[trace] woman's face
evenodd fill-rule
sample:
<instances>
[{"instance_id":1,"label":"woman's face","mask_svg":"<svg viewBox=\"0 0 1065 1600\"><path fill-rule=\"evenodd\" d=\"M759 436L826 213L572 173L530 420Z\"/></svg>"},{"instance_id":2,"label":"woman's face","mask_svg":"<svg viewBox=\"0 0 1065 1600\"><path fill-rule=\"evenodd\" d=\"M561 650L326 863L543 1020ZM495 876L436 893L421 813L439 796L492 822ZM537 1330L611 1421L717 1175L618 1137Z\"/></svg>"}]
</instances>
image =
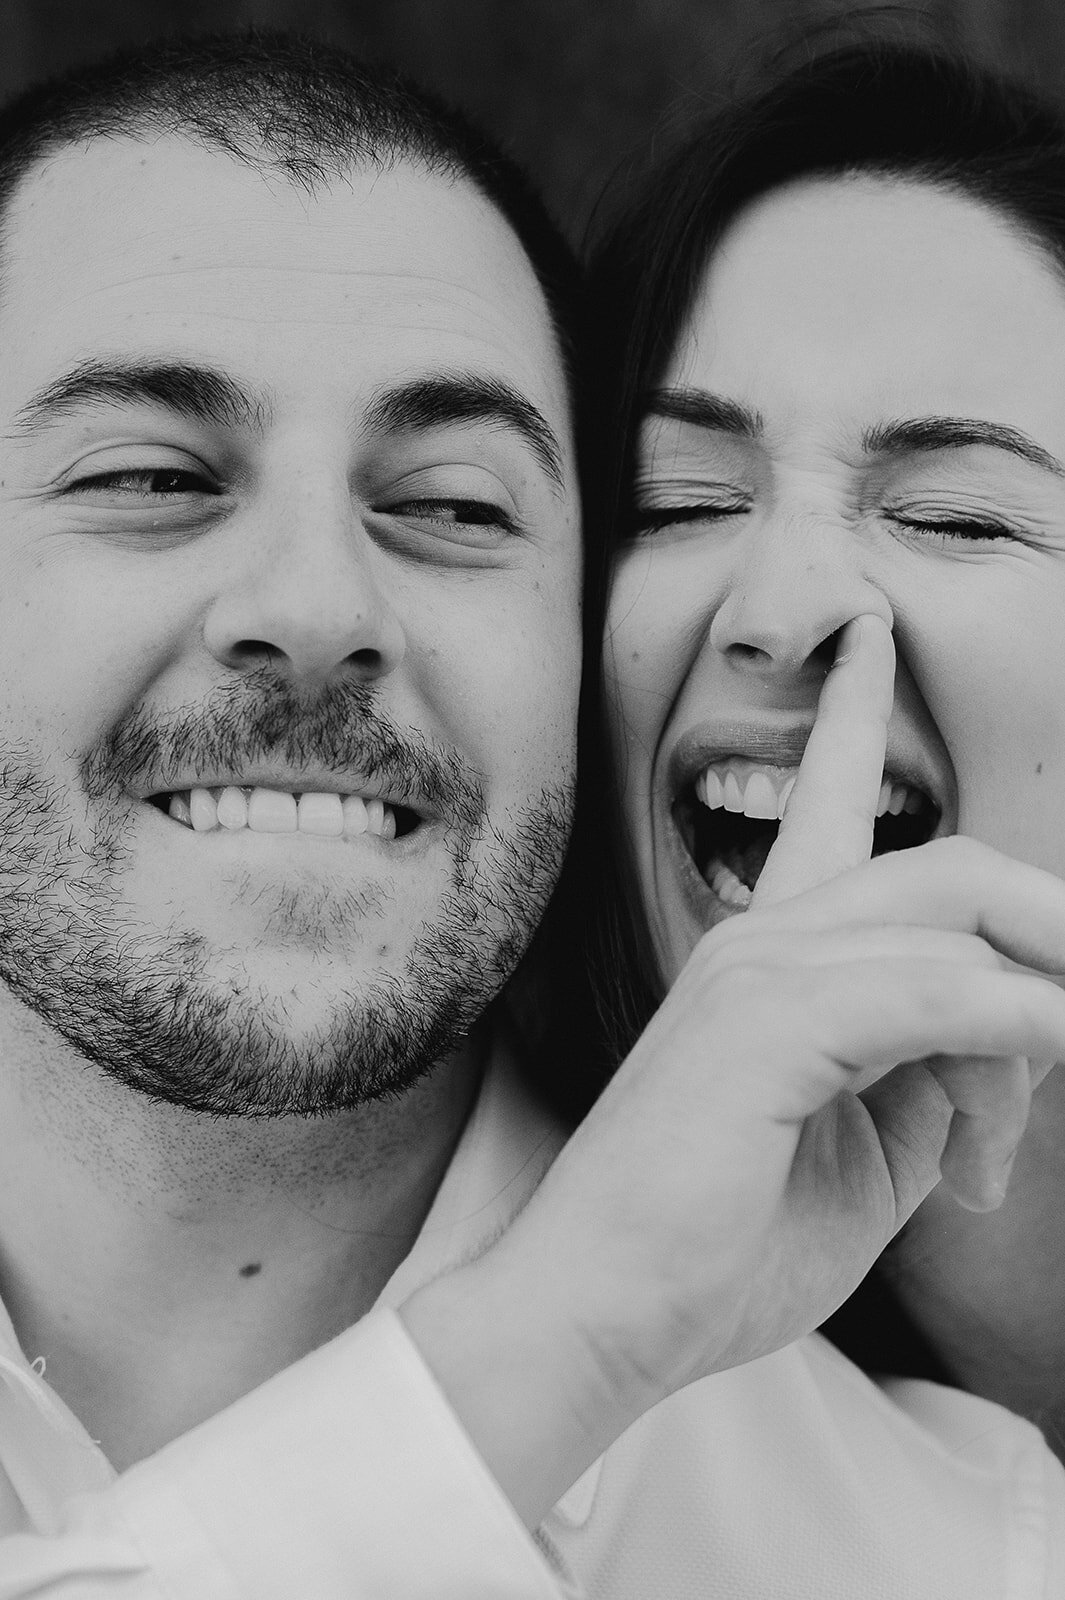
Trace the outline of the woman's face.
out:
<instances>
[{"instance_id":1,"label":"woman's face","mask_svg":"<svg viewBox=\"0 0 1065 1600\"><path fill-rule=\"evenodd\" d=\"M702 931L744 906L776 830L772 821L804 748L837 632L853 615L873 611L893 620L898 660L878 849L961 831L1065 876L1065 285L1045 256L992 210L931 186L866 176L805 181L770 195L744 212L722 238L641 437L637 532L619 551L609 615L605 655L616 771L641 894L665 978L672 981Z\"/></svg>"}]
</instances>

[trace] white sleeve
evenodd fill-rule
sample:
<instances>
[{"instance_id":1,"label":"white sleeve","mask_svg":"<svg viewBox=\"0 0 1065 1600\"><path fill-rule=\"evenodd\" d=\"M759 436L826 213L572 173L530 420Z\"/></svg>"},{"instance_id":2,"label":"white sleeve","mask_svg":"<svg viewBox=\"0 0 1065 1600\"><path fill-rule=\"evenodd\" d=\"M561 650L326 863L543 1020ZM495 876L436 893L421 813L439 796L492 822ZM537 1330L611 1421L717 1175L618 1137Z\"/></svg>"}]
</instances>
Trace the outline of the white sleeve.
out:
<instances>
[{"instance_id":1,"label":"white sleeve","mask_svg":"<svg viewBox=\"0 0 1065 1600\"><path fill-rule=\"evenodd\" d=\"M558 1600L561 1592L534 1543L474 1449L394 1312L378 1308L348 1332L116 1479L108 1489L70 1501L60 1530L50 1536L21 1533L0 1540L0 1600L295 1600Z\"/></svg>"},{"instance_id":2,"label":"white sleeve","mask_svg":"<svg viewBox=\"0 0 1065 1600\"><path fill-rule=\"evenodd\" d=\"M1065 1593L1065 1480L1062 1475L1061 1464L1055 1460L1048 1464L1048 1476L1053 1480L1046 1496L1047 1510L1046 1524L1047 1568L1044 1589L1037 1600L1059 1600Z\"/></svg>"}]
</instances>

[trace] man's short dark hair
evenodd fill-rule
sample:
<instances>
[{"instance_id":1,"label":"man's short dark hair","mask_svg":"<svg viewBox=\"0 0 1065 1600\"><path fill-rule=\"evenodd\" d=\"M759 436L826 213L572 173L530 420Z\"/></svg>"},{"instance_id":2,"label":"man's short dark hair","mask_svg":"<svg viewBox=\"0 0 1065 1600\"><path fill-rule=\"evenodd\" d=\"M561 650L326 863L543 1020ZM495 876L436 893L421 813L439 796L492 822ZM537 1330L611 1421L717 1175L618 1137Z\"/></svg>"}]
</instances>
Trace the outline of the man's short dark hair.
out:
<instances>
[{"instance_id":1,"label":"man's short dark hair","mask_svg":"<svg viewBox=\"0 0 1065 1600\"><path fill-rule=\"evenodd\" d=\"M441 176L469 180L508 222L525 250L548 303L568 375L571 365L577 278L570 253L519 169L462 115L387 66L362 63L339 48L295 34L256 30L157 43L135 52L123 52L30 89L0 110L0 218L17 185L43 158L60 149L114 137L151 138L174 133L256 168L272 170L311 192L357 166L409 163Z\"/></svg>"}]
</instances>

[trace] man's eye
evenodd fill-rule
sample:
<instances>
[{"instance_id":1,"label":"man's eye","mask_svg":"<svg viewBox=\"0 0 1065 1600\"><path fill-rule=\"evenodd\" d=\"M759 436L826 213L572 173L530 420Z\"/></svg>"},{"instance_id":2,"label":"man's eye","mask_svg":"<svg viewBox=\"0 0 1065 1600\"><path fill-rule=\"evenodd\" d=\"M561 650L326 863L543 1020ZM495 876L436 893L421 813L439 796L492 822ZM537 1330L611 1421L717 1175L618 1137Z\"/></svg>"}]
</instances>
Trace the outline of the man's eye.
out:
<instances>
[{"instance_id":1,"label":"man's eye","mask_svg":"<svg viewBox=\"0 0 1065 1600\"><path fill-rule=\"evenodd\" d=\"M488 501L453 498L410 500L387 507L388 514L410 521L430 524L450 537L467 542L482 542L493 533L511 533L516 531L513 516L501 506Z\"/></svg>"},{"instance_id":2,"label":"man's eye","mask_svg":"<svg viewBox=\"0 0 1065 1600\"><path fill-rule=\"evenodd\" d=\"M69 491L74 493L106 495L134 500L200 494L215 494L219 492L204 474L190 469L167 467L118 469L78 479L69 485Z\"/></svg>"}]
</instances>

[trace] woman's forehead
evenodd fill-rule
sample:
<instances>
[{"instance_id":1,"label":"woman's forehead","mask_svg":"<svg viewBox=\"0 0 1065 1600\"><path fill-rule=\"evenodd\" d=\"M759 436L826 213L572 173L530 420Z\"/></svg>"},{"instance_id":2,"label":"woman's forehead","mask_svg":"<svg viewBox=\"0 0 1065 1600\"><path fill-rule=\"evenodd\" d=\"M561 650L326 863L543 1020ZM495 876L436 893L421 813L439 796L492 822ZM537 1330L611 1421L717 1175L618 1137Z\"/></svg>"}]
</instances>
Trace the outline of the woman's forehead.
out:
<instances>
[{"instance_id":1,"label":"woman's forehead","mask_svg":"<svg viewBox=\"0 0 1065 1600\"><path fill-rule=\"evenodd\" d=\"M804 180L768 194L749 205L727 229L712 254L663 380L666 388L695 390L764 414L821 405L828 412L917 410L923 413L977 407L1005 423L1019 406L1030 425L1054 428L1065 437L1065 285L1050 258L1011 220L982 202L941 186L865 174Z\"/></svg>"}]
</instances>

